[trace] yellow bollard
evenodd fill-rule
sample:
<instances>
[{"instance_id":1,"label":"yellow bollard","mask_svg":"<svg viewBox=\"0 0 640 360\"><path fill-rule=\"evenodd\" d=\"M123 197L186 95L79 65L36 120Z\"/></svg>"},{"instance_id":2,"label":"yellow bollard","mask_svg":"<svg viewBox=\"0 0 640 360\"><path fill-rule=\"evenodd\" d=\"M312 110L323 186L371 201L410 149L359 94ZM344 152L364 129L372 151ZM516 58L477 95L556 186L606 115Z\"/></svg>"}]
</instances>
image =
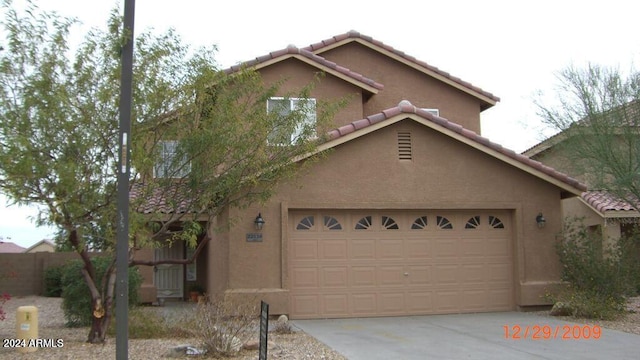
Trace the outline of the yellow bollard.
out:
<instances>
[{"instance_id":1,"label":"yellow bollard","mask_svg":"<svg viewBox=\"0 0 640 360\"><path fill-rule=\"evenodd\" d=\"M38 309L34 306L21 306L17 308L16 323L16 339L24 339L27 346L18 348L18 352L25 353L37 351L37 347L28 347L30 339L38 339Z\"/></svg>"}]
</instances>

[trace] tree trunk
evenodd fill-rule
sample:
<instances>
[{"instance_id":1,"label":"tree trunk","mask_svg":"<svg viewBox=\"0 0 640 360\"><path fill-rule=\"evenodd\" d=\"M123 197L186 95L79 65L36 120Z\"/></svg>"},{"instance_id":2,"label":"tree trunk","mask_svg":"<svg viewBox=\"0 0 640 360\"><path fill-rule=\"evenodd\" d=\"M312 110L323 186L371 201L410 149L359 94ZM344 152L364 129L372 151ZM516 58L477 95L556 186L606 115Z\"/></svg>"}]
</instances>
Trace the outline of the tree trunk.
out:
<instances>
[{"instance_id":1,"label":"tree trunk","mask_svg":"<svg viewBox=\"0 0 640 360\"><path fill-rule=\"evenodd\" d=\"M90 331L88 336L87 343L100 344L105 342L106 338L107 331L110 320L110 313L108 316L105 312L104 316L99 318L94 315Z\"/></svg>"}]
</instances>

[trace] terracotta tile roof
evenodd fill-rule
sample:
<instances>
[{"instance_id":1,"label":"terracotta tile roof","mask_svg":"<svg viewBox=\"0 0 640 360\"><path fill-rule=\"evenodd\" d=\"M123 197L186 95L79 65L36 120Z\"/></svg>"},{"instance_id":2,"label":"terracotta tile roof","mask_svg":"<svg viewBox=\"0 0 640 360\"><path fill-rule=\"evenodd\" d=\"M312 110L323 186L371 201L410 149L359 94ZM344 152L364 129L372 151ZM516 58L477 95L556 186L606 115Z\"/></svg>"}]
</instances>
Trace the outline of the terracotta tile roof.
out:
<instances>
[{"instance_id":1,"label":"terracotta tile roof","mask_svg":"<svg viewBox=\"0 0 640 360\"><path fill-rule=\"evenodd\" d=\"M531 159L512 150L503 147L478 134L444 118L436 116L425 110L416 107L406 100L402 100L397 107L384 110L379 113L371 115L364 119L358 120L328 132L328 137L333 140L367 127L386 120L401 114L414 114L443 128L454 132L475 143L479 144L487 150L496 152L569 185L581 191L586 191L586 185L571 177L539 162Z\"/></svg>"},{"instance_id":2,"label":"terracotta tile roof","mask_svg":"<svg viewBox=\"0 0 640 360\"><path fill-rule=\"evenodd\" d=\"M164 187L160 185L154 186L151 190L148 184L134 183L131 188L129 194L130 201L135 208L136 212L147 214L156 213L164 214L181 213L187 212L190 208L191 203L189 199L187 187L176 183Z\"/></svg>"},{"instance_id":3,"label":"terracotta tile roof","mask_svg":"<svg viewBox=\"0 0 640 360\"><path fill-rule=\"evenodd\" d=\"M12 242L10 242L0 241L0 253L21 253L26 249Z\"/></svg>"},{"instance_id":4,"label":"terracotta tile roof","mask_svg":"<svg viewBox=\"0 0 640 360\"><path fill-rule=\"evenodd\" d=\"M436 73L458 84L484 96L491 99L496 102L500 101L500 98L489 92L485 91L478 87L457 77L453 76L449 73L418 59L370 37L353 30L346 33L341 34L303 48L305 50L316 52L320 51L329 46L347 39L361 39L374 45L390 52L402 58L423 68L428 71Z\"/></svg>"},{"instance_id":5,"label":"terracotta tile roof","mask_svg":"<svg viewBox=\"0 0 640 360\"><path fill-rule=\"evenodd\" d=\"M632 205L607 191L598 190L596 191L589 191L582 193L581 197L585 202L598 211L603 214L606 212L611 211L635 212L637 210Z\"/></svg>"},{"instance_id":6,"label":"terracotta tile roof","mask_svg":"<svg viewBox=\"0 0 640 360\"><path fill-rule=\"evenodd\" d=\"M287 48L279 50L233 66L224 70L228 74L239 71L240 69L254 67L266 62L280 58L285 58L298 55L310 60L320 66L329 68L355 80L380 90L384 88L383 84L381 84L360 74L326 59L307 50L298 48L290 44Z\"/></svg>"}]
</instances>

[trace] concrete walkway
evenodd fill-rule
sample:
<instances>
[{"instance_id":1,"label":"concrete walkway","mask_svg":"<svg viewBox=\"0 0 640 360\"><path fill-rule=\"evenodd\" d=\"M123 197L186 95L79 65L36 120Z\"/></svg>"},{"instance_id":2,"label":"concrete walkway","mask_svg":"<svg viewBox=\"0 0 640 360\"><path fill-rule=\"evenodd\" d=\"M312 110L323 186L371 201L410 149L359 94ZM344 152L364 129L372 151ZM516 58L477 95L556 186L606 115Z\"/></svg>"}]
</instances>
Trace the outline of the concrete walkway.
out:
<instances>
[{"instance_id":1,"label":"concrete walkway","mask_svg":"<svg viewBox=\"0 0 640 360\"><path fill-rule=\"evenodd\" d=\"M532 314L516 312L376 318L319 320L293 320L293 324L329 346L351 360L394 359L584 359L640 359L640 336L602 328L598 339L595 326L567 322ZM519 326L520 331L517 337L515 333ZM540 339L532 339L536 334Z\"/></svg>"}]
</instances>

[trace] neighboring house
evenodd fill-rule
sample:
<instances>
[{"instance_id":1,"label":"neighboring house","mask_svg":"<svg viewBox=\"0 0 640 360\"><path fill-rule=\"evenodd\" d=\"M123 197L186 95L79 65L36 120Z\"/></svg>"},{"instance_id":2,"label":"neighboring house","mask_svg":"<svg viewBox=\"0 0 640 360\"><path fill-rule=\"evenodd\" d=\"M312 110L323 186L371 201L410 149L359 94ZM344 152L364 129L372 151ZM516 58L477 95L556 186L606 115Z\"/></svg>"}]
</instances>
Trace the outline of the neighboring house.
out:
<instances>
[{"instance_id":1,"label":"neighboring house","mask_svg":"<svg viewBox=\"0 0 640 360\"><path fill-rule=\"evenodd\" d=\"M566 151L561 145L570 133L571 128L547 139L524 151L524 155L534 160L542 162L567 173L571 173L575 178L588 185L589 190L584 192L579 196L562 200L563 210L563 216L567 219L581 219L584 225L592 231L602 232L604 248L620 239L621 235L629 234L637 228L637 224L640 223L640 214L632 204L605 190L593 189L589 184L588 180L592 174L584 173L575 169L572 159L568 158Z\"/></svg>"},{"instance_id":2,"label":"neighboring house","mask_svg":"<svg viewBox=\"0 0 640 360\"><path fill-rule=\"evenodd\" d=\"M556 236L562 226L561 199L577 197L587 188L576 180L480 136L480 113L500 101L496 96L369 37L352 31L304 48L288 47L227 70L233 72L243 66L256 68L267 83L285 79L282 95L310 83L318 71L327 74L311 93L314 101L352 96L349 105L335 116L335 127L318 151L332 150L293 181L282 183L268 203L243 209L229 209L215 221L224 225L235 219L229 231L215 235L190 270L181 266L154 276L159 298L164 292L163 285L175 287L165 293L184 297L186 276L206 285L207 292L247 298L257 296L269 303L272 314L289 314L291 318L328 318L430 314L513 310L522 307L547 304L544 295L560 283L560 266L555 253ZM156 250L155 257L186 251L180 247ZM277 96L265 108L286 100ZM259 231L256 222L259 215L265 222ZM543 216L547 223L537 223Z\"/></svg>"},{"instance_id":3,"label":"neighboring house","mask_svg":"<svg viewBox=\"0 0 640 360\"><path fill-rule=\"evenodd\" d=\"M50 240L44 239L24 250L24 253L48 252L55 252L55 244L53 244Z\"/></svg>"},{"instance_id":4,"label":"neighboring house","mask_svg":"<svg viewBox=\"0 0 640 360\"><path fill-rule=\"evenodd\" d=\"M0 253L21 253L26 249L12 242L0 241Z\"/></svg>"}]
</instances>

